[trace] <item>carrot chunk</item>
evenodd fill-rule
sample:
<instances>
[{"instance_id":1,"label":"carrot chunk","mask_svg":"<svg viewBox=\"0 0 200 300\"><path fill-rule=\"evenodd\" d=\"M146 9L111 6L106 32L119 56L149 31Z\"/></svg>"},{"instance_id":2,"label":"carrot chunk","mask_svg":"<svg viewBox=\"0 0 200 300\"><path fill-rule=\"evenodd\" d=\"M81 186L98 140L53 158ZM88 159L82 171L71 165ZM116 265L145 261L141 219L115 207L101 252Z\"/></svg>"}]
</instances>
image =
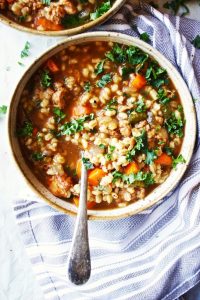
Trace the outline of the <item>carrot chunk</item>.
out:
<instances>
[{"instance_id":1,"label":"carrot chunk","mask_svg":"<svg viewBox=\"0 0 200 300\"><path fill-rule=\"evenodd\" d=\"M146 81L145 77L139 74L137 74L133 80L132 80L130 84L131 84L131 86L137 89L138 90L139 90L145 86L147 82Z\"/></svg>"},{"instance_id":2,"label":"carrot chunk","mask_svg":"<svg viewBox=\"0 0 200 300\"><path fill-rule=\"evenodd\" d=\"M53 73L55 73L59 71L59 69L55 62L54 63L53 59L49 59L47 62L47 66L49 70Z\"/></svg>"},{"instance_id":3,"label":"carrot chunk","mask_svg":"<svg viewBox=\"0 0 200 300\"><path fill-rule=\"evenodd\" d=\"M82 164L81 159L79 159L76 166L76 173L79 178L81 177L81 166Z\"/></svg>"},{"instance_id":4,"label":"carrot chunk","mask_svg":"<svg viewBox=\"0 0 200 300\"><path fill-rule=\"evenodd\" d=\"M172 158L168 155L166 153L162 153L154 162L157 164L159 164L167 166L171 166L172 164Z\"/></svg>"},{"instance_id":5,"label":"carrot chunk","mask_svg":"<svg viewBox=\"0 0 200 300\"><path fill-rule=\"evenodd\" d=\"M99 182L106 174L103 170L99 168L94 168L96 169L91 170L88 176L88 180L89 184L93 186L97 186L99 183Z\"/></svg>"},{"instance_id":6,"label":"carrot chunk","mask_svg":"<svg viewBox=\"0 0 200 300\"><path fill-rule=\"evenodd\" d=\"M87 204L87 208L90 209L92 209L96 203L94 201L90 202L88 200ZM74 203L78 208L79 205L79 198L78 197L74 197L73 199Z\"/></svg>"},{"instance_id":7,"label":"carrot chunk","mask_svg":"<svg viewBox=\"0 0 200 300\"><path fill-rule=\"evenodd\" d=\"M63 29L63 27L61 25L57 24L55 24L52 22L43 17L39 18L37 18L35 23L36 27L41 26L45 29L44 30L58 31Z\"/></svg>"},{"instance_id":8,"label":"carrot chunk","mask_svg":"<svg viewBox=\"0 0 200 300\"><path fill-rule=\"evenodd\" d=\"M140 169L139 168L138 164L136 162L132 162L126 166L125 170L125 174L128 175L132 173L136 174L137 173L138 173Z\"/></svg>"}]
</instances>

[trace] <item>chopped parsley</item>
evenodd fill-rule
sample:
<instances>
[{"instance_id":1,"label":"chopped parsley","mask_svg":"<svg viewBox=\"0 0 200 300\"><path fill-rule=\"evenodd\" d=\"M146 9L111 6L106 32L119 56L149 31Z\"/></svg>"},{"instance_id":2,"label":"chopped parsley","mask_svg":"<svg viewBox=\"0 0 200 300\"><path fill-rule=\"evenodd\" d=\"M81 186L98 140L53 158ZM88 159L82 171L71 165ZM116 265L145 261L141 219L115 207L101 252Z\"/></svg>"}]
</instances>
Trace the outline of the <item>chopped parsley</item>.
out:
<instances>
[{"instance_id":1,"label":"chopped parsley","mask_svg":"<svg viewBox=\"0 0 200 300\"><path fill-rule=\"evenodd\" d=\"M60 123L66 116L66 115L60 108L56 107L54 107L53 110L54 116L55 114L54 118L56 123Z\"/></svg>"},{"instance_id":2,"label":"chopped parsley","mask_svg":"<svg viewBox=\"0 0 200 300\"><path fill-rule=\"evenodd\" d=\"M181 163L181 164L186 163L186 161L182 155L181 153L180 156L179 154L177 158L173 158L172 168L173 167L175 170L177 166L177 165Z\"/></svg>"},{"instance_id":3,"label":"chopped parsley","mask_svg":"<svg viewBox=\"0 0 200 300\"><path fill-rule=\"evenodd\" d=\"M51 0L42 0L42 4L49 6L51 4Z\"/></svg>"},{"instance_id":4,"label":"chopped parsley","mask_svg":"<svg viewBox=\"0 0 200 300\"><path fill-rule=\"evenodd\" d=\"M162 88L159 89L157 94L159 102L164 105L170 102L171 100L171 98L169 98L166 91Z\"/></svg>"},{"instance_id":5,"label":"chopped parsley","mask_svg":"<svg viewBox=\"0 0 200 300\"><path fill-rule=\"evenodd\" d=\"M95 20L101 16L108 11L111 7L111 2L110 0L108 1L103 2L100 6L98 6L94 12L90 14L90 18L91 20Z\"/></svg>"},{"instance_id":6,"label":"chopped parsley","mask_svg":"<svg viewBox=\"0 0 200 300\"><path fill-rule=\"evenodd\" d=\"M105 110L111 110L109 111L113 110L117 111L116 107L118 103L116 99L115 98L113 99L107 103L106 108L105 106Z\"/></svg>"},{"instance_id":7,"label":"chopped parsley","mask_svg":"<svg viewBox=\"0 0 200 300\"><path fill-rule=\"evenodd\" d=\"M27 41L25 44L24 48L21 52L20 57L23 58L28 57L30 53L29 51L30 47L30 42Z\"/></svg>"},{"instance_id":8,"label":"chopped parsley","mask_svg":"<svg viewBox=\"0 0 200 300\"><path fill-rule=\"evenodd\" d=\"M96 75L97 75L101 74L104 70L104 64L106 60L107 59L104 59L100 61L97 65L94 71Z\"/></svg>"},{"instance_id":9,"label":"chopped parsley","mask_svg":"<svg viewBox=\"0 0 200 300\"><path fill-rule=\"evenodd\" d=\"M99 148L104 149L107 147L103 144L99 144L99 146L98 144Z\"/></svg>"},{"instance_id":10,"label":"chopped parsley","mask_svg":"<svg viewBox=\"0 0 200 300\"><path fill-rule=\"evenodd\" d=\"M161 86L165 84L165 85L169 83L168 75L166 71L166 70L159 66L159 64L155 61L151 61L151 62L148 67L146 71L146 75L145 76L147 80L152 86L156 88L160 88Z\"/></svg>"},{"instance_id":11,"label":"chopped parsley","mask_svg":"<svg viewBox=\"0 0 200 300\"><path fill-rule=\"evenodd\" d=\"M140 34L140 39L146 42L149 42L150 40L149 34L146 32L142 32L144 33Z\"/></svg>"},{"instance_id":12,"label":"chopped parsley","mask_svg":"<svg viewBox=\"0 0 200 300\"><path fill-rule=\"evenodd\" d=\"M111 73L109 73L104 75L103 75L101 79L96 83L97 87L103 88L104 87L110 82L112 81L112 77Z\"/></svg>"},{"instance_id":13,"label":"chopped parsley","mask_svg":"<svg viewBox=\"0 0 200 300\"><path fill-rule=\"evenodd\" d=\"M88 158L82 157L82 161L87 171L88 170L95 168L94 167L94 166L90 161Z\"/></svg>"},{"instance_id":14,"label":"chopped parsley","mask_svg":"<svg viewBox=\"0 0 200 300\"><path fill-rule=\"evenodd\" d=\"M153 163L153 162L157 157L156 151L154 150L147 150L146 152L146 156L145 163L149 165Z\"/></svg>"},{"instance_id":15,"label":"chopped parsley","mask_svg":"<svg viewBox=\"0 0 200 300\"><path fill-rule=\"evenodd\" d=\"M134 174L132 173L128 175L124 174L119 171L115 171L112 173L113 177L113 182L115 182L119 179L120 179L125 183L130 185L136 182L144 182L145 186L147 186L151 185L155 183L153 176L154 175L150 172L144 173L146 172L139 171L138 173Z\"/></svg>"},{"instance_id":16,"label":"chopped parsley","mask_svg":"<svg viewBox=\"0 0 200 300\"><path fill-rule=\"evenodd\" d=\"M91 113L90 115L87 115L78 119L74 119L71 121L62 125L60 129L61 130L60 133L62 135L71 135L81 131L84 129L84 122L89 120L93 120L94 118L94 114Z\"/></svg>"},{"instance_id":17,"label":"chopped parsley","mask_svg":"<svg viewBox=\"0 0 200 300\"><path fill-rule=\"evenodd\" d=\"M7 106L6 105L2 105L1 107L0 105L0 115L5 115L7 111Z\"/></svg>"},{"instance_id":18,"label":"chopped parsley","mask_svg":"<svg viewBox=\"0 0 200 300\"><path fill-rule=\"evenodd\" d=\"M136 104L137 104L137 106L135 110L135 111L139 113L144 112L145 112L147 108L146 107L145 102L144 104L144 99L142 98L138 100Z\"/></svg>"},{"instance_id":19,"label":"chopped parsley","mask_svg":"<svg viewBox=\"0 0 200 300\"><path fill-rule=\"evenodd\" d=\"M35 161L42 161L44 157L44 155L40 152L36 152L32 153L32 159Z\"/></svg>"},{"instance_id":20,"label":"chopped parsley","mask_svg":"<svg viewBox=\"0 0 200 300\"><path fill-rule=\"evenodd\" d=\"M165 126L168 132L169 133L174 135L178 135L179 137L183 137L183 135L184 121L180 118L176 118L174 113L172 113L172 116L165 120Z\"/></svg>"},{"instance_id":21,"label":"chopped parsley","mask_svg":"<svg viewBox=\"0 0 200 300\"><path fill-rule=\"evenodd\" d=\"M110 145L108 149L108 153L106 154L106 158L107 160L111 160L112 159L112 155L116 147L111 145Z\"/></svg>"},{"instance_id":22,"label":"chopped parsley","mask_svg":"<svg viewBox=\"0 0 200 300\"><path fill-rule=\"evenodd\" d=\"M85 21L85 19L80 17L79 13L71 15L68 14L65 14L63 18L61 20L61 25L66 28L79 26L80 25L84 23Z\"/></svg>"},{"instance_id":23,"label":"chopped parsley","mask_svg":"<svg viewBox=\"0 0 200 300\"><path fill-rule=\"evenodd\" d=\"M85 82L83 87L84 91L85 91L89 92L91 89L91 84L88 80L87 82Z\"/></svg>"},{"instance_id":24,"label":"chopped parsley","mask_svg":"<svg viewBox=\"0 0 200 300\"><path fill-rule=\"evenodd\" d=\"M52 82L52 78L50 77L49 72L48 70L44 70L41 75L41 84L43 87L44 88L49 88L47 87L51 86Z\"/></svg>"},{"instance_id":25,"label":"chopped parsley","mask_svg":"<svg viewBox=\"0 0 200 300\"><path fill-rule=\"evenodd\" d=\"M26 121L22 124L24 125L19 129L17 131L17 135L21 137L32 136L33 130L33 126L31 122Z\"/></svg>"}]
</instances>

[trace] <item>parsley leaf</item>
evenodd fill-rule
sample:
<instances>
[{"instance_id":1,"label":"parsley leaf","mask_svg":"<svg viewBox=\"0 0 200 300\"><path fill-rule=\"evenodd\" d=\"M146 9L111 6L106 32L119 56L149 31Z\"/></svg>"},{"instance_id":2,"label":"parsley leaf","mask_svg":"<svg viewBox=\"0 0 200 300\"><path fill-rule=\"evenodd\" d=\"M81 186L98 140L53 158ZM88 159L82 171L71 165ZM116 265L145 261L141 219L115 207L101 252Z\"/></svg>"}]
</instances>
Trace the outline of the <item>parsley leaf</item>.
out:
<instances>
[{"instance_id":1,"label":"parsley leaf","mask_svg":"<svg viewBox=\"0 0 200 300\"><path fill-rule=\"evenodd\" d=\"M167 96L167 92L163 89L161 87L158 91L157 95L158 97L159 102L164 105L170 102L172 100Z\"/></svg>"},{"instance_id":2,"label":"parsley leaf","mask_svg":"<svg viewBox=\"0 0 200 300\"><path fill-rule=\"evenodd\" d=\"M144 104L144 100L145 99L141 98L137 101L136 105L137 103L137 106L135 110L135 111L139 113L144 112L145 112L147 108L146 107L145 102Z\"/></svg>"},{"instance_id":3,"label":"parsley leaf","mask_svg":"<svg viewBox=\"0 0 200 300\"><path fill-rule=\"evenodd\" d=\"M179 163L184 164L182 163L186 163L186 161L182 155L181 153L180 156L179 154L177 158L173 158L173 161L172 166L175 170L176 168Z\"/></svg>"},{"instance_id":4,"label":"parsley leaf","mask_svg":"<svg viewBox=\"0 0 200 300\"><path fill-rule=\"evenodd\" d=\"M106 85L110 82L112 81L112 77L111 73L110 73L103 75L101 79L98 81L97 81L96 85L101 88L105 87L105 85Z\"/></svg>"},{"instance_id":5,"label":"parsley leaf","mask_svg":"<svg viewBox=\"0 0 200 300\"><path fill-rule=\"evenodd\" d=\"M48 70L44 70L41 75L41 85L45 88L49 87L50 85L51 87L52 82L52 78L50 77L49 72Z\"/></svg>"},{"instance_id":6,"label":"parsley leaf","mask_svg":"<svg viewBox=\"0 0 200 300\"><path fill-rule=\"evenodd\" d=\"M113 110L117 111L116 106L118 103L116 99L115 98L113 99L107 103L106 108L105 106L105 110L111 110L109 111Z\"/></svg>"},{"instance_id":7,"label":"parsley leaf","mask_svg":"<svg viewBox=\"0 0 200 300\"><path fill-rule=\"evenodd\" d=\"M146 32L142 32L144 33L140 34L140 39L146 42L149 42L150 40L149 34Z\"/></svg>"},{"instance_id":8,"label":"parsley leaf","mask_svg":"<svg viewBox=\"0 0 200 300\"><path fill-rule=\"evenodd\" d=\"M56 122L56 123L60 123L66 116L66 115L60 108L56 107L55 107L53 109L54 116L55 114L54 118Z\"/></svg>"},{"instance_id":9,"label":"parsley leaf","mask_svg":"<svg viewBox=\"0 0 200 300\"><path fill-rule=\"evenodd\" d=\"M82 161L87 171L88 170L95 168L94 167L94 166L90 161L88 158L82 157Z\"/></svg>"},{"instance_id":10,"label":"parsley leaf","mask_svg":"<svg viewBox=\"0 0 200 300\"><path fill-rule=\"evenodd\" d=\"M42 161L44 157L44 155L40 152L36 152L32 153L32 159L35 161Z\"/></svg>"},{"instance_id":11,"label":"parsley leaf","mask_svg":"<svg viewBox=\"0 0 200 300\"><path fill-rule=\"evenodd\" d=\"M147 186L151 185L155 183L153 176L153 174L151 172L145 173L141 171L135 174L132 173L128 175L126 175L120 172L115 170L112 174L113 176L113 182L116 182L118 179L122 179L123 182L130 185L136 182L145 182L143 183Z\"/></svg>"},{"instance_id":12,"label":"parsley leaf","mask_svg":"<svg viewBox=\"0 0 200 300\"><path fill-rule=\"evenodd\" d=\"M42 0L42 4L50 6L49 5L51 4L51 0Z\"/></svg>"},{"instance_id":13,"label":"parsley leaf","mask_svg":"<svg viewBox=\"0 0 200 300\"><path fill-rule=\"evenodd\" d=\"M91 90L91 83L88 81L84 83L83 89L88 92Z\"/></svg>"},{"instance_id":14,"label":"parsley leaf","mask_svg":"<svg viewBox=\"0 0 200 300\"><path fill-rule=\"evenodd\" d=\"M2 115L6 114L7 110L7 106L6 105L2 105L1 107L0 105L0 115Z\"/></svg>"},{"instance_id":15,"label":"parsley leaf","mask_svg":"<svg viewBox=\"0 0 200 300\"><path fill-rule=\"evenodd\" d=\"M28 57L30 53L29 52L30 46L30 42L27 41L25 44L24 48L21 52L21 56L20 54L21 58Z\"/></svg>"},{"instance_id":16,"label":"parsley leaf","mask_svg":"<svg viewBox=\"0 0 200 300\"><path fill-rule=\"evenodd\" d=\"M170 83L169 82L168 75L166 71L166 70L159 66L157 62L156 61L152 61L148 67L146 71L146 75L145 76L147 80L152 86L156 88L160 88L162 85Z\"/></svg>"},{"instance_id":17,"label":"parsley leaf","mask_svg":"<svg viewBox=\"0 0 200 300\"><path fill-rule=\"evenodd\" d=\"M149 165L153 163L153 162L157 157L155 150L147 150L146 152L146 156L145 163Z\"/></svg>"},{"instance_id":18,"label":"parsley leaf","mask_svg":"<svg viewBox=\"0 0 200 300\"><path fill-rule=\"evenodd\" d=\"M61 130L60 133L62 135L71 135L84 129L84 122L89 120L93 120L94 118L94 114L90 114L78 119L74 119L71 121L62 125L60 129Z\"/></svg>"},{"instance_id":19,"label":"parsley leaf","mask_svg":"<svg viewBox=\"0 0 200 300\"><path fill-rule=\"evenodd\" d=\"M104 59L100 61L97 65L94 71L96 75L97 75L101 74L104 70L104 64L106 60L107 59Z\"/></svg>"},{"instance_id":20,"label":"parsley leaf","mask_svg":"<svg viewBox=\"0 0 200 300\"><path fill-rule=\"evenodd\" d=\"M107 160L111 160L112 158L112 154L114 151L116 147L111 145L110 144L108 151L107 155L106 153L106 158Z\"/></svg>"},{"instance_id":21,"label":"parsley leaf","mask_svg":"<svg viewBox=\"0 0 200 300\"><path fill-rule=\"evenodd\" d=\"M33 130L33 126L31 122L26 121L22 124L24 125L19 129L17 131L17 135L21 137L32 136Z\"/></svg>"},{"instance_id":22,"label":"parsley leaf","mask_svg":"<svg viewBox=\"0 0 200 300\"><path fill-rule=\"evenodd\" d=\"M95 20L101 16L108 11L111 7L111 2L110 0L108 1L103 2L99 7L98 6L94 12L90 14L90 18L91 20Z\"/></svg>"},{"instance_id":23,"label":"parsley leaf","mask_svg":"<svg viewBox=\"0 0 200 300\"><path fill-rule=\"evenodd\" d=\"M168 132L168 133L172 134L180 136L178 137L183 137L183 135L184 121L180 118L176 118L174 112L171 117L165 120L165 126Z\"/></svg>"}]
</instances>

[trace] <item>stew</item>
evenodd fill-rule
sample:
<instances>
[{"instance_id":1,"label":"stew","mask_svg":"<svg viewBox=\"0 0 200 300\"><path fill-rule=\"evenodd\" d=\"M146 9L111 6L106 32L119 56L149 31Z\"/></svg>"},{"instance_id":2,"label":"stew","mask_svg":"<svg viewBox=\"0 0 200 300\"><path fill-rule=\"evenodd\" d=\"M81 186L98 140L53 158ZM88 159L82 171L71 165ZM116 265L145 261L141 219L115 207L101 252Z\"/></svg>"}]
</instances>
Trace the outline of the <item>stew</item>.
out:
<instances>
[{"instance_id":1,"label":"stew","mask_svg":"<svg viewBox=\"0 0 200 300\"><path fill-rule=\"evenodd\" d=\"M42 183L56 196L78 204L80 189L81 159L81 151L85 151L82 160L88 171L88 208L100 209L122 207L145 197L156 187L164 182L169 175L172 168L185 161L180 152L184 134L184 114L179 96L165 69L158 65L156 61L137 47L114 44L110 42L91 42L83 44L70 46L47 61L30 80L24 91L18 108L17 133L23 154L31 168Z\"/></svg>"},{"instance_id":2,"label":"stew","mask_svg":"<svg viewBox=\"0 0 200 300\"><path fill-rule=\"evenodd\" d=\"M105 13L111 8L114 1L110 0L98 0L100 1L92 0L61 0L57 1L47 0L28 0L30 1L22 0L0 0L0 11L12 20L27 27L39 30L40 31L55 31L72 28L82 25L90 21L97 19Z\"/></svg>"}]
</instances>

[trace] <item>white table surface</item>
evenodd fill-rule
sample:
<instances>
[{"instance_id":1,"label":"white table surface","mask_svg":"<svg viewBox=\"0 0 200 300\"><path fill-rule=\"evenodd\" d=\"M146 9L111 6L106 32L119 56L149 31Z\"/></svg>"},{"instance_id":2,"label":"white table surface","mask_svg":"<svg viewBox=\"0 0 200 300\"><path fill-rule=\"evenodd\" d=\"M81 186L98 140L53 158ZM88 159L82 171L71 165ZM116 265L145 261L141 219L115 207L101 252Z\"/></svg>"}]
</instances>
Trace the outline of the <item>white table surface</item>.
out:
<instances>
[{"instance_id":1,"label":"white table surface","mask_svg":"<svg viewBox=\"0 0 200 300\"><path fill-rule=\"evenodd\" d=\"M16 167L9 153L9 147L7 142L6 121L6 116L0 119L0 135L1 139L0 146L0 223L0 300L39 300L44 298L41 289L35 279L32 271L31 266L25 251L18 228L16 224L12 206L12 199L17 198L31 196L32 193L27 186L22 176ZM31 62L50 46L55 44L59 40L63 38L49 38L31 35L9 28L0 23L0 105L4 104L8 106L13 89L19 79ZM30 41L31 45L30 56L22 61L26 67L22 67L17 63L20 59L20 52L23 48L26 41ZM196 19L200 19L200 6L193 1L190 5L190 17ZM161 3L166 1L153 1L158 3L162 7Z\"/></svg>"}]
</instances>

